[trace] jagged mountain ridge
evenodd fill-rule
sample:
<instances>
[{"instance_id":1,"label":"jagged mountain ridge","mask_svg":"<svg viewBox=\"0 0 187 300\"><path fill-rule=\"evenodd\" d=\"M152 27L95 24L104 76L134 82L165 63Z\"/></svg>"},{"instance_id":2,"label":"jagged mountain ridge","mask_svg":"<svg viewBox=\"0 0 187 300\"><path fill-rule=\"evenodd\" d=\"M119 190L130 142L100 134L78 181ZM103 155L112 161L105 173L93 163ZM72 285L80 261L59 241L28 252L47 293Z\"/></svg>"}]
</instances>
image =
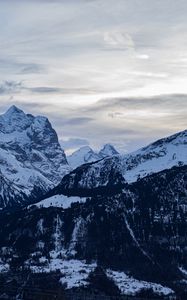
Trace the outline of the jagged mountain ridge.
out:
<instances>
[{"instance_id":1,"label":"jagged mountain ridge","mask_svg":"<svg viewBox=\"0 0 187 300\"><path fill-rule=\"evenodd\" d=\"M163 170L172 168L174 166L183 165L187 165L187 130L186 130L157 141L141 149L126 155L117 155L105 158L103 160L93 163L89 163L85 165L81 166L74 170L64 177L60 185L63 189L63 193L68 193L68 191L74 190L75 194L77 189L78 195L80 195L81 190L90 190L103 186L103 187L107 186L110 181L111 175L114 173L124 178L125 181L129 183L134 182L141 178L143 178L150 174L159 172Z\"/></svg>"},{"instance_id":2,"label":"jagged mountain ridge","mask_svg":"<svg viewBox=\"0 0 187 300\"><path fill-rule=\"evenodd\" d=\"M64 152L59 144L57 135L47 118L40 116L35 117L30 114L26 114L21 110L15 106L11 106L6 113L0 116L0 168L1 176L9 188L5 189L5 185L1 185L0 198L0 207L12 206L30 198L35 198L53 188L69 170L69 167Z\"/></svg>"},{"instance_id":3,"label":"jagged mountain ridge","mask_svg":"<svg viewBox=\"0 0 187 300\"><path fill-rule=\"evenodd\" d=\"M119 154L115 148L110 144L105 144L102 149L98 152L93 151L93 149L92 148L88 146L84 146L72 153L71 155L67 156L67 159L69 164L73 169L83 164L93 162L98 161L106 157L108 157Z\"/></svg>"}]
</instances>

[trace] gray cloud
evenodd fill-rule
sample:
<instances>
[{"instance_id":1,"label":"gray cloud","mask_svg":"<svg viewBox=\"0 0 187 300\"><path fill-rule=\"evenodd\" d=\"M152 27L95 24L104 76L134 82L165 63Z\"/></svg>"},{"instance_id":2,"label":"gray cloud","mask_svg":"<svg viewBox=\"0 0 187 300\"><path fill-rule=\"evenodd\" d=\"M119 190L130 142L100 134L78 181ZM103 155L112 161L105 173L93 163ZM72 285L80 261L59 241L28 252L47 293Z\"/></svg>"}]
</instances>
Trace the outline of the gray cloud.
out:
<instances>
[{"instance_id":1,"label":"gray cloud","mask_svg":"<svg viewBox=\"0 0 187 300\"><path fill-rule=\"evenodd\" d=\"M187 110L186 104L187 100L187 95L177 94L171 95L160 95L152 97L127 97L103 99L88 108L84 108L84 113L94 112L96 113L102 111L109 111L108 116L112 118L120 118L124 116L124 110L128 110L130 109L134 110L134 112L138 110L151 109L156 111L157 109L162 110L172 111L175 115L176 111L176 108L179 112L180 110L185 111ZM123 111L120 111L121 108Z\"/></svg>"},{"instance_id":2,"label":"gray cloud","mask_svg":"<svg viewBox=\"0 0 187 300\"><path fill-rule=\"evenodd\" d=\"M26 91L31 93L32 94L56 94L63 95L61 94L68 95L75 94L75 95L79 94L86 95L93 95L98 93L98 91L94 90L87 89L81 88L63 88L48 86L43 86L29 87L22 82L18 82L13 80L5 80L7 81L2 81L0 85L0 94L12 94ZM29 66L28 73L32 73ZM25 71L25 74L27 74L27 71Z\"/></svg>"},{"instance_id":3,"label":"gray cloud","mask_svg":"<svg viewBox=\"0 0 187 300\"><path fill-rule=\"evenodd\" d=\"M93 121L95 119L88 117L74 117L76 118L71 118L64 121L62 121L63 126L76 126L85 125L89 122Z\"/></svg>"},{"instance_id":4,"label":"gray cloud","mask_svg":"<svg viewBox=\"0 0 187 300\"><path fill-rule=\"evenodd\" d=\"M1 83L0 86L0 94L8 94L15 93L19 92L22 87L22 83L21 82L11 81L5 81Z\"/></svg>"},{"instance_id":5,"label":"gray cloud","mask_svg":"<svg viewBox=\"0 0 187 300\"><path fill-rule=\"evenodd\" d=\"M30 88L26 87L24 88L34 93L42 94L46 94L57 93L61 92L61 89L53 87L34 87Z\"/></svg>"},{"instance_id":6,"label":"gray cloud","mask_svg":"<svg viewBox=\"0 0 187 300\"><path fill-rule=\"evenodd\" d=\"M115 2L111 0L51 0L10 0L4 1L0 0L0 97L0 108L3 112L9 104L15 104L34 114L42 114L47 115L57 130L60 137L67 140L77 138L89 141L95 148L106 142L110 142L129 151L154 139L186 128L187 62L187 0L159 0L155 1L145 0L119 0Z\"/></svg>"},{"instance_id":7,"label":"gray cloud","mask_svg":"<svg viewBox=\"0 0 187 300\"><path fill-rule=\"evenodd\" d=\"M46 71L46 68L43 66L38 64L30 63L32 64L23 65L20 71L20 74L30 74L41 73Z\"/></svg>"}]
</instances>

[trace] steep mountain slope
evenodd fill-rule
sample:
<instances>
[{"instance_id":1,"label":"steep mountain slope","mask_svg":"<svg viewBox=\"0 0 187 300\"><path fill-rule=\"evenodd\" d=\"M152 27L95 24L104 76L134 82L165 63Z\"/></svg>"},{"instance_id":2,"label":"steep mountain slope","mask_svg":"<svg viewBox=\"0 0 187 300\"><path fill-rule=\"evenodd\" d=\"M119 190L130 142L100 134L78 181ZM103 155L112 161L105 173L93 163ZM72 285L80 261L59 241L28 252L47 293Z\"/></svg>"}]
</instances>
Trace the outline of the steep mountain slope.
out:
<instances>
[{"instance_id":1,"label":"steep mountain slope","mask_svg":"<svg viewBox=\"0 0 187 300\"><path fill-rule=\"evenodd\" d=\"M119 174L129 183L137 181L139 178L143 178L150 174L159 172L163 170L172 168L174 166L187 165L187 130L185 130L169 137L162 139L139 150L124 156L120 155L109 157L97 162L88 164L81 166L63 178L61 184L64 194L68 193L68 190L77 189L79 195L80 195L79 191L83 190L92 190L98 187L107 186L111 179L112 174Z\"/></svg>"},{"instance_id":2,"label":"steep mountain slope","mask_svg":"<svg viewBox=\"0 0 187 300\"><path fill-rule=\"evenodd\" d=\"M186 248L187 216L187 204L186 200L187 194L187 166L183 166L165 170L147 177L124 187L116 187L113 195L101 195L96 193L82 202L78 200L65 208L55 207L55 203L47 208L37 205L12 214L0 214L0 253L2 261L2 266L12 268L16 265L13 257L18 257L17 266L24 266L34 272L48 272L56 270L60 270L62 278L61 283L67 283L67 288L89 285L89 275L97 265L102 267L106 274L113 279L122 293L132 295L139 291L138 286L156 289L158 294L171 293L170 289L163 288L164 284L177 291L180 286L185 285L185 276L181 270L186 270L187 266ZM147 282L155 282L163 285L159 287Z\"/></svg>"},{"instance_id":3,"label":"steep mountain slope","mask_svg":"<svg viewBox=\"0 0 187 300\"><path fill-rule=\"evenodd\" d=\"M73 169L83 164L98 161L106 157L108 157L119 154L115 148L111 145L110 144L106 144L98 153L93 151L89 146L85 146L74 152L69 156L67 158L69 164Z\"/></svg>"},{"instance_id":4,"label":"steep mountain slope","mask_svg":"<svg viewBox=\"0 0 187 300\"><path fill-rule=\"evenodd\" d=\"M44 193L57 184L64 175L68 172L69 168L65 155L59 144L57 135L47 118L39 116L35 117L29 114L26 114L21 110L14 106L12 106L6 113L0 116L0 169L2 181L7 182L0 186L0 207L13 206L19 201L19 203L30 198L35 198Z\"/></svg>"}]
</instances>

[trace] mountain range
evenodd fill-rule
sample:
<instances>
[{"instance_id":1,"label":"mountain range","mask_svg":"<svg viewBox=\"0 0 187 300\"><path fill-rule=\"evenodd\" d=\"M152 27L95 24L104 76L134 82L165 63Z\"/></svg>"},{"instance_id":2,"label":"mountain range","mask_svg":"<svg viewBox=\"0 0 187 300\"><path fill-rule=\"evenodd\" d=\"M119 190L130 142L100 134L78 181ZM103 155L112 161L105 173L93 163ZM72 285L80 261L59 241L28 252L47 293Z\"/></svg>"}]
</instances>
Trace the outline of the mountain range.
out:
<instances>
[{"instance_id":1,"label":"mountain range","mask_svg":"<svg viewBox=\"0 0 187 300\"><path fill-rule=\"evenodd\" d=\"M0 279L4 280L4 292L8 293L8 284L14 277L15 272L22 274L28 273L32 283L34 274L51 274L51 281L55 272L58 277L58 282L65 291L87 292L91 291L99 295L125 295L148 298L171 299L186 299L187 293L187 178L187 130L175 134L157 141L132 153L121 155L108 143L98 154L89 147L82 148L67 158L59 143L56 133L46 118L27 115L13 105L0 119L0 151L1 189L0 236ZM26 285L25 277L20 275L16 282L17 287Z\"/></svg>"},{"instance_id":2,"label":"mountain range","mask_svg":"<svg viewBox=\"0 0 187 300\"><path fill-rule=\"evenodd\" d=\"M71 154L72 155L67 156L67 159L69 164L73 169L83 164L93 162L98 161L104 158L112 156L117 155L119 154L112 144L105 144L102 149L98 152L96 152L88 146L81 147L81 148Z\"/></svg>"},{"instance_id":3,"label":"mountain range","mask_svg":"<svg viewBox=\"0 0 187 300\"><path fill-rule=\"evenodd\" d=\"M70 189L75 188L79 191L91 190L101 186L105 187L110 184L110 180L113 180L113 173L117 174L120 178L128 183L131 183L152 174L157 173L163 170L170 169L175 166L182 166L187 164L187 130L183 131L157 141L141 149L126 155L116 155L111 157L107 157L100 161L94 163L86 164L76 169L63 178L62 183L64 193Z\"/></svg>"}]
</instances>

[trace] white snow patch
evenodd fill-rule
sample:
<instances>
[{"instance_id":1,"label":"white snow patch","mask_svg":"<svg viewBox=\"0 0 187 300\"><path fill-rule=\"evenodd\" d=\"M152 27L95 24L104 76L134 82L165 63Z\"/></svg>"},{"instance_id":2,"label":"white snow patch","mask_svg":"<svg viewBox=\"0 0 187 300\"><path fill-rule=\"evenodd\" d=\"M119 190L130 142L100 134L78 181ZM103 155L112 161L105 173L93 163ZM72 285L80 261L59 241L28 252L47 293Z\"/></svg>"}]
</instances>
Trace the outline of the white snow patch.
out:
<instances>
[{"instance_id":1,"label":"white snow patch","mask_svg":"<svg viewBox=\"0 0 187 300\"><path fill-rule=\"evenodd\" d=\"M60 279L61 283L64 284L66 283L68 289L75 287L83 286L88 285L87 279L89 275L96 267L96 263L90 264L89 265L82 262L78 260L73 260L69 261L66 261L64 265L64 270L63 275L65 276Z\"/></svg>"},{"instance_id":2,"label":"white snow patch","mask_svg":"<svg viewBox=\"0 0 187 300\"><path fill-rule=\"evenodd\" d=\"M165 287L160 284L149 282L144 281L140 281L131 277L130 277L123 272L114 271L110 270L107 270L107 276L114 280L115 283L123 294L130 295L134 295L138 293L141 289L148 289L152 288L155 293L159 295L169 295L174 293L175 292L171 289L167 287Z\"/></svg>"},{"instance_id":3,"label":"white snow patch","mask_svg":"<svg viewBox=\"0 0 187 300\"><path fill-rule=\"evenodd\" d=\"M183 274L187 276L187 270L182 267L179 267L179 269Z\"/></svg>"},{"instance_id":4,"label":"white snow patch","mask_svg":"<svg viewBox=\"0 0 187 300\"><path fill-rule=\"evenodd\" d=\"M4 263L0 258L0 273L8 272L10 268L9 264L8 263Z\"/></svg>"},{"instance_id":5,"label":"white snow patch","mask_svg":"<svg viewBox=\"0 0 187 300\"><path fill-rule=\"evenodd\" d=\"M72 255L74 255L76 254L75 247L77 241L82 240L83 242L84 238L86 225L84 219L81 217L79 217L76 221L75 219L75 223L73 231L72 236L70 243L70 245L68 253Z\"/></svg>"},{"instance_id":6,"label":"white snow patch","mask_svg":"<svg viewBox=\"0 0 187 300\"><path fill-rule=\"evenodd\" d=\"M43 225L44 219L40 219L37 224L37 228L39 233L43 234L44 233L44 229Z\"/></svg>"},{"instance_id":7,"label":"white snow patch","mask_svg":"<svg viewBox=\"0 0 187 300\"><path fill-rule=\"evenodd\" d=\"M62 195L56 195L49 198L47 198L35 204L38 208L58 207L61 208L66 209L70 207L72 203L76 203L77 202L82 203L86 202L86 199L88 198L73 197L69 197Z\"/></svg>"},{"instance_id":8,"label":"white snow patch","mask_svg":"<svg viewBox=\"0 0 187 300\"><path fill-rule=\"evenodd\" d=\"M48 260L43 257L39 261L47 264L44 266L30 266L31 271L34 273L38 273L45 272L47 273L58 270L62 273L62 277L59 281L63 284L66 284L68 289L75 287L83 286L88 285L87 279L90 273L91 272L97 267L96 263L88 264L87 264L83 261L76 260L72 259L73 260L52 259L48 262Z\"/></svg>"}]
</instances>

